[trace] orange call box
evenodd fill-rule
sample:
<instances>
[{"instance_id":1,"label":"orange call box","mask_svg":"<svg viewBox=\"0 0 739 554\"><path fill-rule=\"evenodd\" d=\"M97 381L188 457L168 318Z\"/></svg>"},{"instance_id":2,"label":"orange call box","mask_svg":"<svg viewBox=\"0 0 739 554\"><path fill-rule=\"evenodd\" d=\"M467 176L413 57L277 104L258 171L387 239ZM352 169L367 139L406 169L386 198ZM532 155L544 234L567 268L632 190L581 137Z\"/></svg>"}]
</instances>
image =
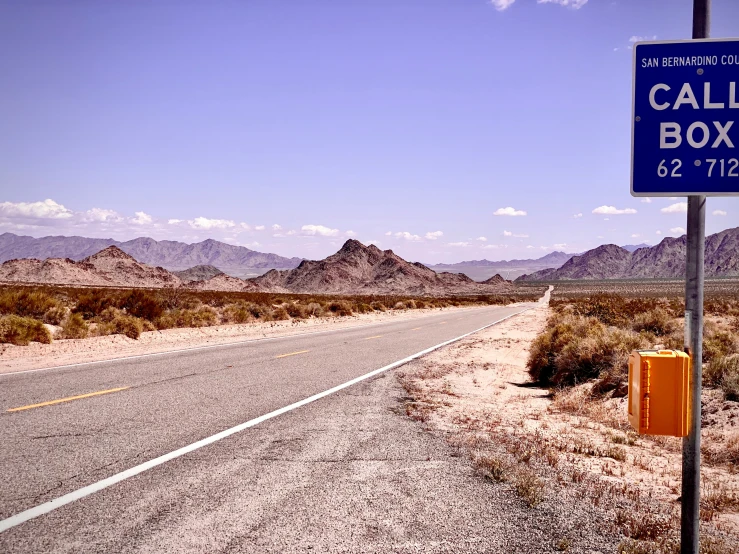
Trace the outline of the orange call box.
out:
<instances>
[{"instance_id":1,"label":"orange call box","mask_svg":"<svg viewBox=\"0 0 739 554\"><path fill-rule=\"evenodd\" d=\"M690 416L690 392L691 384L690 359L687 353L673 350L648 351L633 351L629 358L628 417L631 425L639 434L662 435L684 437L688 435Z\"/></svg>"}]
</instances>

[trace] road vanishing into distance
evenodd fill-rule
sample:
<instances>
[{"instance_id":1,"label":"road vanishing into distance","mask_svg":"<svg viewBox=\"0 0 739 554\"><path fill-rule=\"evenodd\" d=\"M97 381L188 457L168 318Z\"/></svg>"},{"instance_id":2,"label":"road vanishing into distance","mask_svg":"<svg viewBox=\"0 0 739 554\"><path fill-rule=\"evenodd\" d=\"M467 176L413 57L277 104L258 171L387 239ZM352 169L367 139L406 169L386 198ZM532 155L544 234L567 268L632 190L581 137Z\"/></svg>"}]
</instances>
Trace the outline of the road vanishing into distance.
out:
<instances>
[{"instance_id":1,"label":"road vanishing into distance","mask_svg":"<svg viewBox=\"0 0 739 554\"><path fill-rule=\"evenodd\" d=\"M116 360L0 375L0 552L322 552L419 551L412 545L472 540L477 532L483 541L517 532L503 519L477 523L482 528L472 531L464 510L487 510L488 499L476 491L463 497L470 483L468 465L449 456L435 439L402 414L402 391L390 370L419 353L523 311L535 304L440 311L415 319Z\"/></svg>"}]
</instances>

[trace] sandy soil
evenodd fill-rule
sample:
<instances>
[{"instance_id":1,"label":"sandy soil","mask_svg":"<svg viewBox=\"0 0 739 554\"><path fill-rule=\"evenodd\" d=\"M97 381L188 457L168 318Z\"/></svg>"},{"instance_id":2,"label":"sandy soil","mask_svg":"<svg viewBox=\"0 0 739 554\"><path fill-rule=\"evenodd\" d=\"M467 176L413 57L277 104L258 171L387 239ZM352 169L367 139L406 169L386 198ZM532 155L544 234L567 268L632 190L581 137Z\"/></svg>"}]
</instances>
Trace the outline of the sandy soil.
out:
<instances>
[{"instance_id":1,"label":"sandy soil","mask_svg":"<svg viewBox=\"0 0 739 554\"><path fill-rule=\"evenodd\" d=\"M211 345L234 343L247 340L353 327L388 321L419 318L443 310L437 308L402 311L394 310L382 313L361 314L345 317L335 317L260 323L233 324L199 328L183 328L144 332L137 341L121 335L115 335L75 339L55 340L49 345L34 342L27 346L0 344L0 374L85 362L97 361ZM480 307L443 308L444 311L458 311L476 309Z\"/></svg>"},{"instance_id":2,"label":"sandy soil","mask_svg":"<svg viewBox=\"0 0 739 554\"><path fill-rule=\"evenodd\" d=\"M533 468L542 478L544 493L553 496L564 494L563 489L581 489L580 494L591 502L591 507L612 506L607 516L618 529L653 529L664 523L674 528L679 522L681 440L677 438L638 436L627 424L625 399L613 399L603 402L586 401L589 384L553 399L550 391L530 386L526 365L530 343L544 327L550 309L544 304L536 308L423 358L401 372L400 379L413 401L406 404L407 415L422 422L432 432L439 433L468 453L474 463L487 469L483 472L490 476L488 459L500 460L512 476L499 479L514 482L522 468ZM703 463L703 520L720 539L739 545L739 481L735 467L725 463ZM723 402L718 391L707 391L704 397L703 451L721 452L728 445L739 440L739 403ZM629 520L620 506L637 513L637 520Z\"/></svg>"}]
</instances>

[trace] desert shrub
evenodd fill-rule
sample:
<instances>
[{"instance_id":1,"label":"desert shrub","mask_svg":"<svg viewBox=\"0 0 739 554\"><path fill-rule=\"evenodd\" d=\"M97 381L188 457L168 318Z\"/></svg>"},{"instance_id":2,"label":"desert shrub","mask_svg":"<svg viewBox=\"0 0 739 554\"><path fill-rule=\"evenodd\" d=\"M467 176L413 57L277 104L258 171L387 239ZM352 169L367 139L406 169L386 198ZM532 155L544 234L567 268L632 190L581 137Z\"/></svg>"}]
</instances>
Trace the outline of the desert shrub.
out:
<instances>
[{"instance_id":1,"label":"desert shrub","mask_svg":"<svg viewBox=\"0 0 739 554\"><path fill-rule=\"evenodd\" d=\"M406 306L404 302L398 301L393 307L393 309L397 310L401 310L406 309Z\"/></svg>"},{"instance_id":2,"label":"desert shrub","mask_svg":"<svg viewBox=\"0 0 739 554\"><path fill-rule=\"evenodd\" d=\"M54 308L62 308L61 303L47 292L31 289L3 289L0 293L0 314L15 315L37 319L41 319L45 313Z\"/></svg>"},{"instance_id":3,"label":"desert shrub","mask_svg":"<svg viewBox=\"0 0 739 554\"><path fill-rule=\"evenodd\" d=\"M576 384L606 374L611 382L615 384L626 376L628 356L633 349L649 347L647 339L632 331L605 325L593 317L574 316L567 314L555 314L549 322L547 330L536 338L532 345L528 362L529 373L534 380L546 384L559 386Z\"/></svg>"},{"instance_id":4,"label":"desert shrub","mask_svg":"<svg viewBox=\"0 0 739 554\"><path fill-rule=\"evenodd\" d=\"M737 339L732 333L725 331L715 330L713 326L706 325L705 330L703 344L703 363L710 363L714 358L724 357L737 352Z\"/></svg>"},{"instance_id":5,"label":"desert shrub","mask_svg":"<svg viewBox=\"0 0 739 554\"><path fill-rule=\"evenodd\" d=\"M295 302L292 302L285 305L284 308L287 312L290 317L296 319L304 319L310 315L308 311L307 307Z\"/></svg>"},{"instance_id":6,"label":"desert shrub","mask_svg":"<svg viewBox=\"0 0 739 554\"><path fill-rule=\"evenodd\" d=\"M19 316L11 314L11 315L0 316L0 342L22 346L26 346L32 341L48 344L52 341L51 334L41 321L32 318Z\"/></svg>"},{"instance_id":7,"label":"desert shrub","mask_svg":"<svg viewBox=\"0 0 739 554\"><path fill-rule=\"evenodd\" d=\"M373 312L372 308L368 303L358 302L354 308L356 312L361 314Z\"/></svg>"},{"instance_id":8,"label":"desert shrub","mask_svg":"<svg viewBox=\"0 0 739 554\"><path fill-rule=\"evenodd\" d=\"M138 290L134 290L122 299L118 306L120 308L126 310L127 313L136 317L150 321L154 321L161 316L164 310L162 302L150 292Z\"/></svg>"},{"instance_id":9,"label":"desert shrub","mask_svg":"<svg viewBox=\"0 0 739 554\"><path fill-rule=\"evenodd\" d=\"M675 319L666 309L659 307L648 311L636 314L633 321L632 328L638 332L647 332L657 336L666 336L673 332L677 327Z\"/></svg>"},{"instance_id":10,"label":"desert shrub","mask_svg":"<svg viewBox=\"0 0 739 554\"><path fill-rule=\"evenodd\" d=\"M231 304L225 306L222 311L222 318L225 323L239 323L237 324L245 323L253 319L252 315L247 304L241 303Z\"/></svg>"},{"instance_id":11,"label":"desert shrub","mask_svg":"<svg viewBox=\"0 0 739 554\"><path fill-rule=\"evenodd\" d=\"M61 338L74 339L78 339L87 337L89 333L89 327L80 313L72 313L62 322L61 329Z\"/></svg>"},{"instance_id":12,"label":"desert shrub","mask_svg":"<svg viewBox=\"0 0 739 554\"><path fill-rule=\"evenodd\" d=\"M248 309L252 316L257 319L262 318L269 314L270 314L270 310L267 306L252 302L248 304Z\"/></svg>"},{"instance_id":13,"label":"desert shrub","mask_svg":"<svg viewBox=\"0 0 739 554\"><path fill-rule=\"evenodd\" d=\"M315 317L320 317L324 314L324 310L320 303L314 302L310 302L306 307L306 311L307 315Z\"/></svg>"},{"instance_id":14,"label":"desert shrub","mask_svg":"<svg viewBox=\"0 0 739 554\"><path fill-rule=\"evenodd\" d=\"M182 328L196 328L216 325L218 322L218 315L215 309L209 306L201 306L196 309L179 309L167 311L154 322L157 329Z\"/></svg>"},{"instance_id":15,"label":"desert shrub","mask_svg":"<svg viewBox=\"0 0 739 554\"><path fill-rule=\"evenodd\" d=\"M730 356L722 356L713 358L707 365L703 374L703 382L708 386L716 386L722 388L725 400L739 401L739 354L735 354Z\"/></svg>"},{"instance_id":16,"label":"desert shrub","mask_svg":"<svg viewBox=\"0 0 739 554\"><path fill-rule=\"evenodd\" d=\"M272 320L276 321L289 320L290 318L287 310L282 306L278 306L271 311L270 315Z\"/></svg>"},{"instance_id":17,"label":"desert shrub","mask_svg":"<svg viewBox=\"0 0 739 554\"><path fill-rule=\"evenodd\" d=\"M415 301L415 307L418 309L423 309L427 307L427 303L424 301L419 299Z\"/></svg>"},{"instance_id":18,"label":"desert shrub","mask_svg":"<svg viewBox=\"0 0 739 554\"><path fill-rule=\"evenodd\" d=\"M49 309L43 314L42 321L45 323L53 325L59 325L64 319L67 313L67 309L61 306L56 306Z\"/></svg>"},{"instance_id":19,"label":"desert shrub","mask_svg":"<svg viewBox=\"0 0 739 554\"><path fill-rule=\"evenodd\" d=\"M416 306L416 301L412 299L409 300L405 302L408 309L416 309L417 305Z\"/></svg>"},{"instance_id":20,"label":"desert shrub","mask_svg":"<svg viewBox=\"0 0 739 554\"><path fill-rule=\"evenodd\" d=\"M381 312L386 312L387 308L386 307L383 303L375 301L374 301L369 305L371 306L373 310Z\"/></svg>"},{"instance_id":21,"label":"desert shrub","mask_svg":"<svg viewBox=\"0 0 739 554\"><path fill-rule=\"evenodd\" d=\"M344 300L334 301L330 302L328 306L328 310L336 315L343 316L349 316L354 315L352 311L351 306L348 302Z\"/></svg>"},{"instance_id":22,"label":"desert shrub","mask_svg":"<svg viewBox=\"0 0 739 554\"><path fill-rule=\"evenodd\" d=\"M138 339L141 333L144 329L143 321L138 318L113 307L109 307L99 315L96 330L96 334L103 335L122 334L132 339Z\"/></svg>"},{"instance_id":23,"label":"desert shrub","mask_svg":"<svg viewBox=\"0 0 739 554\"><path fill-rule=\"evenodd\" d=\"M90 319L100 315L108 309L112 307L116 307L117 301L110 292L96 289L85 292L80 295L77 300L76 305L72 310L73 313L80 313L84 319Z\"/></svg>"}]
</instances>

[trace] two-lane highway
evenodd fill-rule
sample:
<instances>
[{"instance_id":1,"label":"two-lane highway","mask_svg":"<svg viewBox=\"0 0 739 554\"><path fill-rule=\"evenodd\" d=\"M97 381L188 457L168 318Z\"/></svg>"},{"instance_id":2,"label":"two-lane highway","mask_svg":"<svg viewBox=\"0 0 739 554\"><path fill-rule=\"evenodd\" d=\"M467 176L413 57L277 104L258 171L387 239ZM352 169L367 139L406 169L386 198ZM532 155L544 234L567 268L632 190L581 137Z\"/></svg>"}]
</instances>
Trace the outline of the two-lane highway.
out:
<instances>
[{"instance_id":1,"label":"two-lane highway","mask_svg":"<svg viewBox=\"0 0 739 554\"><path fill-rule=\"evenodd\" d=\"M5 539L16 545L25 534L33 535L50 510L59 518L77 493L82 504L104 487L134 487L144 471L196 450L206 458L211 444L261 423L265 418L280 415L326 395L374 371L387 368L421 352L521 312L531 305L434 312L421 318L380 323L363 327L289 336L227 345L14 374L0 375L0 474L0 551ZM124 511L125 505L108 507ZM187 481L187 473L176 477ZM92 510L87 517L96 518Z\"/></svg>"}]
</instances>

